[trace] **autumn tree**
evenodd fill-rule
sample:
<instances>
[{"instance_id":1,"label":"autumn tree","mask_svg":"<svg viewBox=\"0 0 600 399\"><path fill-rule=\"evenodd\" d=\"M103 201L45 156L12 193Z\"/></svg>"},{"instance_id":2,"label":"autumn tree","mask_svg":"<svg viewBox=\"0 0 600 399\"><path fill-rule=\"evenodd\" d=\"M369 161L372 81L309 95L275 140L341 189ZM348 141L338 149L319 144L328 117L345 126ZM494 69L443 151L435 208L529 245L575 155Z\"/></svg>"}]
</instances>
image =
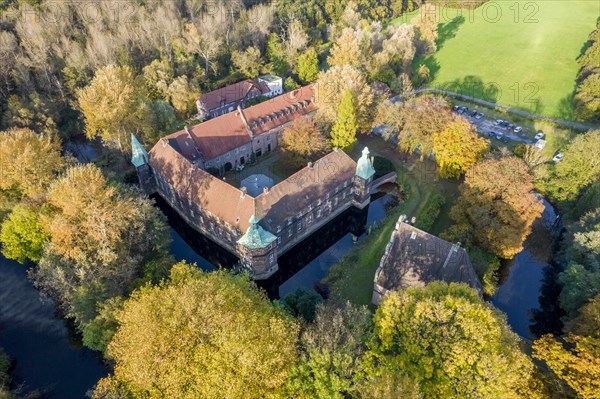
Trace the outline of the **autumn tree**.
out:
<instances>
[{"instance_id":1,"label":"autumn tree","mask_svg":"<svg viewBox=\"0 0 600 399\"><path fill-rule=\"evenodd\" d=\"M554 170L548 183L550 193L556 198L563 201L576 199L583 189L592 184L597 184L600 179L600 158L596 155L600 153L600 130L593 130L586 133L577 135L565 149L563 152L564 156L562 160L555 165Z\"/></svg>"},{"instance_id":2,"label":"autumn tree","mask_svg":"<svg viewBox=\"0 0 600 399\"><path fill-rule=\"evenodd\" d=\"M384 298L374 317L374 332L366 357L368 373L374 376L381 375L381 369L407 376L417 381L426 398L531 398L527 388L534 366L527 356L521 352L519 338L510 329L503 315L481 299L476 291L463 284L448 284L440 282L434 282L425 287L389 292Z\"/></svg>"},{"instance_id":3,"label":"autumn tree","mask_svg":"<svg viewBox=\"0 0 600 399\"><path fill-rule=\"evenodd\" d=\"M173 80L173 81L169 86L167 90L169 99L175 110L180 116L184 118L189 116L196 108L196 100L200 95L199 89L185 75L181 75Z\"/></svg>"},{"instance_id":4,"label":"autumn tree","mask_svg":"<svg viewBox=\"0 0 600 399\"><path fill-rule=\"evenodd\" d=\"M404 152L413 153L417 152L424 156L428 156L433 149L433 138L435 133L443 131L454 119L449 106L445 100L439 97L417 97L406 101L403 103L397 103L380 107L376 120L376 124L386 124L398 134L399 144L399 149Z\"/></svg>"},{"instance_id":5,"label":"autumn tree","mask_svg":"<svg viewBox=\"0 0 600 399\"><path fill-rule=\"evenodd\" d=\"M447 178L458 178L479 161L489 149L489 141L480 137L473 126L466 119L460 118L448 125L444 130L434 133L433 138L433 151L435 154L435 158L440 168L440 176Z\"/></svg>"},{"instance_id":6,"label":"autumn tree","mask_svg":"<svg viewBox=\"0 0 600 399\"><path fill-rule=\"evenodd\" d=\"M576 393L578 398L587 399L598 399L600 395L600 340L596 337L589 337L569 334L559 341L551 335L547 335L535 341L533 347L533 357L543 361L559 378L567 383Z\"/></svg>"},{"instance_id":7,"label":"autumn tree","mask_svg":"<svg viewBox=\"0 0 600 399\"><path fill-rule=\"evenodd\" d=\"M366 307L356 307L348 302L341 307L337 307L333 304L319 305L317 309L315 321L307 326L302 333L300 341L300 359L291 371L287 385L289 397L300 399L322 398L343 399L356 391L357 376L362 355L366 349L365 340L371 324L371 315Z\"/></svg>"},{"instance_id":8,"label":"autumn tree","mask_svg":"<svg viewBox=\"0 0 600 399\"><path fill-rule=\"evenodd\" d=\"M336 66L340 67L349 66L358 69L365 67L362 59L358 34L353 28L345 28L340 35L331 48L330 55L326 60L330 67Z\"/></svg>"},{"instance_id":9,"label":"autumn tree","mask_svg":"<svg viewBox=\"0 0 600 399\"><path fill-rule=\"evenodd\" d=\"M263 63L260 49L256 47L249 47L244 51L234 51L232 54L232 61L235 66L245 77L250 78L256 78L259 74Z\"/></svg>"},{"instance_id":10,"label":"autumn tree","mask_svg":"<svg viewBox=\"0 0 600 399\"><path fill-rule=\"evenodd\" d=\"M459 199L451 211L451 217L456 223L455 229L462 230L467 233L460 239L469 241L503 258L511 258L521 251L523 243L530 232L533 221L541 214L543 206L534 193L532 179L525 164L521 159L514 157L505 157L498 159L488 159L477 164L467 172L465 182L461 187Z\"/></svg>"},{"instance_id":11,"label":"autumn tree","mask_svg":"<svg viewBox=\"0 0 600 399\"><path fill-rule=\"evenodd\" d=\"M417 27L421 44L421 54L429 55L434 54L437 48L436 43L438 36L438 30L439 16L435 4L423 4L419 10L419 15L410 22Z\"/></svg>"},{"instance_id":12,"label":"autumn tree","mask_svg":"<svg viewBox=\"0 0 600 399\"><path fill-rule=\"evenodd\" d=\"M156 59L144 67L142 76L149 99L154 100L161 100L168 101L169 97L169 93L168 90L174 78L174 72L168 60L160 60Z\"/></svg>"},{"instance_id":13,"label":"autumn tree","mask_svg":"<svg viewBox=\"0 0 600 399\"><path fill-rule=\"evenodd\" d=\"M198 54L204 61L204 74L205 78L209 78L210 71L216 70L215 59L221 48L224 37L223 33L222 14L218 12L209 14L202 15L196 21L187 23L184 28L183 33L183 40L184 46L188 52Z\"/></svg>"},{"instance_id":14,"label":"autumn tree","mask_svg":"<svg viewBox=\"0 0 600 399\"><path fill-rule=\"evenodd\" d=\"M168 229L164 217L152 202L125 188L112 186L96 166L90 164L72 167L59 179L52 184L47 195L48 212L40 217L42 228L49 236L42 258L31 274L36 285L70 312L73 301L85 291L94 288L92 297L101 300L123 292L141 272L144 263L167 248L170 242Z\"/></svg>"},{"instance_id":15,"label":"autumn tree","mask_svg":"<svg viewBox=\"0 0 600 399\"><path fill-rule=\"evenodd\" d=\"M28 129L11 129L5 132L0 133L0 167L2 172L0 178L0 191L6 196L18 199L24 196L33 197L41 195L62 170L67 162L61 155L61 145L58 139L49 135L39 135Z\"/></svg>"},{"instance_id":16,"label":"autumn tree","mask_svg":"<svg viewBox=\"0 0 600 399\"><path fill-rule=\"evenodd\" d=\"M314 48L310 47L310 48L300 55L298 61L298 75L301 81L307 83L314 82L318 77L319 71L318 62L318 58L317 53Z\"/></svg>"},{"instance_id":17,"label":"autumn tree","mask_svg":"<svg viewBox=\"0 0 600 399\"><path fill-rule=\"evenodd\" d=\"M95 393L94 398L115 397L115 391L128 392L132 397L163 398L249 399L280 398L287 377L296 360L296 346L298 329L294 321L280 307L275 307L247 276L220 272L205 273L195 267L181 263L172 268L170 278L155 286L146 286L137 291L125 302L123 310L117 314L118 329L108 348L108 354L115 361L114 374L101 382Z\"/></svg>"},{"instance_id":18,"label":"autumn tree","mask_svg":"<svg viewBox=\"0 0 600 399\"><path fill-rule=\"evenodd\" d=\"M283 157L285 162L295 168L305 166L308 162L315 161L327 152L329 148L329 144L324 136L318 129L311 118L298 118L289 126L284 131L281 140L281 147L283 151Z\"/></svg>"},{"instance_id":19,"label":"autumn tree","mask_svg":"<svg viewBox=\"0 0 600 399\"><path fill-rule=\"evenodd\" d=\"M131 134L139 131L148 118L147 111L142 97L131 70L126 67L108 66L97 71L93 81L78 93L79 105L85 119L87 137L91 139L100 136L104 142L117 148L122 152L129 151L129 142Z\"/></svg>"},{"instance_id":20,"label":"autumn tree","mask_svg":"<svg viewBox=\"0 0 600 399\"><path fill-rule=\"evenodd\" d=\"M374 96L371 88L368 84L364 75L357 70L349 66L340 67L336 65L325 72L321 72L317 84L316 100L319 106L319 110L316 118L332 125L337 119L342 98L348 90L352 93L352 98L354 105L359 131L369 131L372 125Z\"/></svg>"}]
</instances>

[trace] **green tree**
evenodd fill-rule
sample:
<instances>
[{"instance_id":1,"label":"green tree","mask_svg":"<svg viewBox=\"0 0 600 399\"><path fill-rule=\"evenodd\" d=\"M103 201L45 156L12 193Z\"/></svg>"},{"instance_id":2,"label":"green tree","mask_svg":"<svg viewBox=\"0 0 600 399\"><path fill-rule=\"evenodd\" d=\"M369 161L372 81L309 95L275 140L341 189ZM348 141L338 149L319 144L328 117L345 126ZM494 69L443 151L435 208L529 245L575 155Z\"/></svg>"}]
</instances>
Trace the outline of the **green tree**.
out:
<instances>
[{"instance_id":1,"label":"green tree","mask_svg":"<svg viewBox=\"0 0 600 399\"><path fill-rule=\"evenodd\" d=\"M235 66L242 74L248 78L254 78L258 77L260 71L262 66L263 62L260 49L256 47L248 47L244 52L236 51L232 52L232 61Z\"/></svg>"},{"instance_id":2,"label":"green tree","mask_svg":"<svg viewBox=\"0 0 600 399\"><path fill-rule=\"evenodd\" d=\"M200 91L185 75L181 75L173 80L173 81L168 88L169 99L175 110L182 118L188 117L196 108L196 100L200 95Z\"/></svg>"},{"instance_id":3,"label":"green tree","mask_svg":"<svg viewBox=\"0 0 600 399\"><path fill-rule=\"evenodd\" d=\"M316 116L317 120L331 126L334 124L337 119L342 99L348 89L352 94L354 107L359 130L365 132L371 129L373 118L373 114L374 94L363 73L349 66L335 66L326 71L320 73L317 83L317 87L316 100L320 106Z\"/></svg>"},{"instance_id":4,"label":"green tree","mask_svg":"<svg viewBox=\"0 0 600 399\"><path fill-rule=\"evenodd\" d=\"M118 296L109 299L98 306L98 313L96 317L85 325L82 335L82 341L85 346L94 350L105 352L108 345L116 332L118 325L116 318L116 314L122 309L124 301L122 297Z\"/></svg>"},{"instance_id":5,"label":"green tree","mask_svg":"<svg viewBox=\"0 0 600 399\"><path fill-rule=\"evenodd\" d=\"M571 200L575 200L584 188L592 184L597 183L600 178L600 158L596 155L600 153L600 130L594 130L576 136L563 152L565 158L556 164L548 183L550 194L560 201Z\"/></svg>"},{"instance_id":6,"label":"green tree","mask_svg":"<svg viewBox=\"0 0 600 399\"><path fill-rule=\"evenodd\" d=\"M132 397L159 398L204 398L208 399L249 398L279 398L290 370L296 360L297 325L281 308L275 307L247 276L221 272L204 273L196 267L181 263L174 266L169 279L156 286L146 286L136 292L125 302L123 310L116 315L119 327L108 348L108 354L115 361L114 374L100 384L94 397L110 397L105 392L117 389L129 391Z\"/></svg>"},{"instance_id":7,"label":"green tree","mask_svg":"<svg viewBox=\"0 0 600 399\"><path fill-rule=\"evenodd\" d=\"M300 399L327 398L334 399L344 399L355 392L361 357L365 350L365 339L371 324L371 315L366 307L355 307L348 302L340 308L332 304L318 305L315 322L308 325L302 334L300 342L300 359L292 370L287 384L289 397Z\"/></svg>"},{"instance_id":8,"label":"green tree","mask_svg":"<svg viewBox=\"0 0 600 399\"><path fill-rule=\"evenodd\" d=\"M158 59L143 67L143 78L149 99L154 100L162 100L167 101L169 98L168 89L174 78L174 72L168 60L164 59L158 60Z\"/></svg>"},{"instance_id":9,"label":"green tree","mask_svg":"<svg viewBox=\"0 0 600 399\"><path fill-rule=\"evenodd\" d=\"M104 142L117 148L122 152L129 151L129 142L131 133L139 132L144 123L148 119L147 110L143 102L142 90L138 87L131 70L126 67L107 66L97 71L92 82L78 93L79 105L85 119L87 137L91 139L100 136Z\"/></svg>"},{"instance_id":10,"label":"green tree","mask_svg":"<svg viewBox=\"0 0 600 399\"><path fill-rule=\"evenodd\" d=\"M450 284L435 282L423 288L413 288L387 294L374 317L374 333L366 356L369 374L379 375L381 369L405 374L416 380L427 398L530 398L527 387L533 371L533 365L529 359L519 348L520 340L510 329L501 313L479 298L476 291L463 284Z\"/></svg>"},{"instance_id":11,"label":"green tree","mask_svg":"<svg viewBox=\"0 0 600 399\"><path fill-rule=\"evenodd\" d=\"M312 322L314 321L317 308L317 305L323 302L323 298L313 289L298 288L295 292L286 295L281 302L286 310L294 317L299 317L308 322Z\"/></svg>"},{"instance_id":12,"label":"green tree","mask_svg":"<svg viewBox=\"0 0 600 399\"><path fill-rule=\"evenodd\" d=\"M307 83L313 82L317 80L319 72L318 62L318 58L317 53L313 47L311 47L299 56L298 63L298 73L299 77L302 82Z\"/></svg>"},{"instance_id":13,"label":"green tree","mask_svg":"<svg viewBox=\"0 0 600 399\"><path fill-rule=\"evenodd\" d=\"M326 153L330 148L325 137L317 128L311 118L298 118L289 126L284 131L281 140L281 147L283 151L283 158L284 162L294 168L303 167L309 162L316 160Z\"/></svg>"},{"instance_id":14,"label":"green tree","mask_svg":"<svg viewBox=\"0 0 600 399\"><path fill-rule=\"evenodd\" d=\"M39 219L39 211L36 207L25 204L20 204L15 206L9 216L1 225L0 240L2 244L2 254L7 258L16 260L20 263L24 263L27 259L36 262L42 258L43 247L49 236L43 229Z\"/></svg>"},{"instance_id":15,"label":"green tree","mask_svg":"<svg viewBox=\"0 0 600 399\"><path fill-rule=\"evenodd\" d=\"M457 179L480 160L489 149L489 141L480 137L471 124L466 120L461 118L450 124L442 131L434 133L433 138L433 150L437 162L440 168L440 177L453 178Z\"/></svg>"},{"instance_id":16,"label":"green tree","mask_svg":"<svg viewBox=\"0 0 600 399\"><path fill-rule=\"evenodd\" d=\"M336 121L332 128L330 138L331 146L346 149L356 142L356 134L358 130L356 111L352 94L350 90L346 90L343 95L339 107Z\"/></svg>"},{"instance_id":17,"label":"green tree","mask_svg":"<svg viewBox=\"0 0 600 399\"><path fill-rule=\"evenodd\" d=\"M452 230L462 232L463 236L456 237L464 243L472 243L502 258L511 258L521 251L523 243L531 231L532 222L542 213L543 206L534 193L532 178L525 163L521 159L511 156L498 159L491 158L477 164L467 172L465 182L460 189L460 195L450 214L451 218L457 223Z\"/></svg>"},{"instance_id":18,"label":"green tree","mask_svg":"<svg viewBox=\"0 0 600 399\"><path fill-rule=\"evenodd\" d=\"M577 86L576 93L574 97L575 111L578 119L583 120L596 122L600 121L600 73L592 73L587 77Z\"/></svg>"}]
</instances>

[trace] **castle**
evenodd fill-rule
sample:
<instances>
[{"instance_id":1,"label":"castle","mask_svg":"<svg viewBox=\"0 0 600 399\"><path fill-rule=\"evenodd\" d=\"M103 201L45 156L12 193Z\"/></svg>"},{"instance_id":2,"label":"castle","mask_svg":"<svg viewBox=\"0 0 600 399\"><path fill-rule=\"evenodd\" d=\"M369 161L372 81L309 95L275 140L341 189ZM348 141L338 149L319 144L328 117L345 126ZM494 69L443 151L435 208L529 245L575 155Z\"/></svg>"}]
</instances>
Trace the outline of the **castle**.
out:
<instances>
[{"instance_id":1,"label":"castle","mask_svg":"<svg viewBox=\"0 0 600 399\"><path fill-rule=\"evenodd\" d=\"M242 108L164 137L147 153L136 138L132 136L132 163L136 167L142 188L148 194L158 194L191 226L238 257L241 267L249 271L254 279L267 279L278 270L277 258L328 222L352 206L362 209L369 204L375 171L367 148L363 149L362 157L356 162L341 150L336 149L279 183L253 196L243 187L235 187L215 176L246 164L251 158L258 158L278 147L284 129L299 117L311 117L317 110L314 86L306 86L246 109Z\"/></svg>"}]
</instances>

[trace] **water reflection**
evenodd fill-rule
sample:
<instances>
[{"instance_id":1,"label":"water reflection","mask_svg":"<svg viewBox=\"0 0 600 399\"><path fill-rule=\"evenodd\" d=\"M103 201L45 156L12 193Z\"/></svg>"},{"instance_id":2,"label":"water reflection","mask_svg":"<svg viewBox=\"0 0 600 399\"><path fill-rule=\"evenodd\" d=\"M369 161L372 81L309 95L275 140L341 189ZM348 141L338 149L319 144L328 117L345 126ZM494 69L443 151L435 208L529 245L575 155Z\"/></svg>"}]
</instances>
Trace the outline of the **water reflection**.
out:
<instances>
[{"instance_id":1,"label":"water reflection","mask_svg":"<svg viewBox=\"0 0 600 399\"><path fill-rule=\"evenodd\" d=\"M543 203L545 207L541 217L537 219L534 223L532 232L524 244L524 249L513 259L504 263L500 271L500 284L496 293L492 299L492 303L498 308L507 314L508 322L516 333L525 338L531 338L530 327L532 319L532 311L540 307L539 298L545 269L548 267L552 254L554 241L557 233L554 223L558 218L552 206L545 199Z\"/></svg>"},{"instance_id":2,"label":"water reflection","mask_svg":"<svg viewBox=\"0 0 600 399\"><path fill-rule=\"evenodd\" d=\"M46 399L81 399L90 388L101 378L108 374L99 355L81 347L79 336L74 339L73 331L65 320L56 315L52 302L42 300L39 293L27 278L25 267L0 255L0 345L15 361L13 376L15 386L21 389L24 394L39 390Z\"/></svg>"}]
</instances>

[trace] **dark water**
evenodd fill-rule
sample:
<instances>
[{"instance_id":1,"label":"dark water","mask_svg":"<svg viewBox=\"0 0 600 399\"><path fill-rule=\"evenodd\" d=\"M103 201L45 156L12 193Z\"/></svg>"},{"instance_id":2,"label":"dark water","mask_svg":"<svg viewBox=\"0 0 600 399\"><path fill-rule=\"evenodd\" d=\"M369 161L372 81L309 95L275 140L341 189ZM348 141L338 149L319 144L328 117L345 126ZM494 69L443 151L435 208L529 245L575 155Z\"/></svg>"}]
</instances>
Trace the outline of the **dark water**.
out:
<instances>
[{"instance_id":1,"label":"dark water","mask_svg":"<svg viewBox=\"0 0 600 399\"><path fill-rule=\"evenodd\" d=\"M55 309L49 301L42 301L39 293L27 278L25 267L0 255L0 345L15 361L13 380L16 387L21 387L24 393L35 391L42 393L44 398L55 399L77 399L84 398L86 392L101 378L108 374L99 355L81 347L79 339L71 334L73 330L64 319L55 317Z\"/></svg>"},{"instance_id":2,"label":"dark water","mask_svg":"<svg viewBox=\"0 0 600 399\"><path fill-rule=\"evenodd\" d=\"M541 217L534 222L532 234L528 238L524 244L524 249L513 259L502 265L500 284L496 293L492 299L492 303L499 309L507 314L508 322L514 331L524 338L532 338L529 327L532 323L532 311L540 307L539 299L545 269L549 267L555 236L558 231L552 226L558 216L552 206L544 200L545 208Z\"/></svg>"}]
</instances>

